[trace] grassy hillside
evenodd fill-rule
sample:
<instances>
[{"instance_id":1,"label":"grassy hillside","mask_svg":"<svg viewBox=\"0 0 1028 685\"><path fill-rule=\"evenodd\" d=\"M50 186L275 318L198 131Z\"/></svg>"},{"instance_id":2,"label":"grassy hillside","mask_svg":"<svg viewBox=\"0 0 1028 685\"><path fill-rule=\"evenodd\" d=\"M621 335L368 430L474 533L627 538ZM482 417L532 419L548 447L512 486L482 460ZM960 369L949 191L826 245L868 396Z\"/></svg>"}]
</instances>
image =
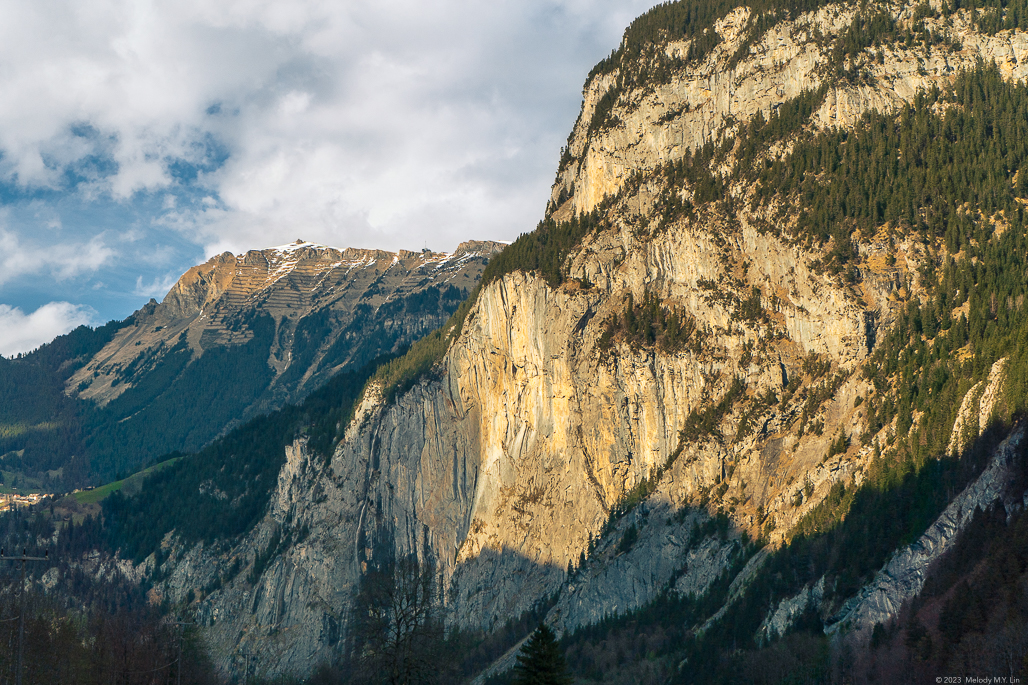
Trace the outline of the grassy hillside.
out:
<instances>
[{"instance_id":1,"label":"grassy hillside","mask_svg":"<svg viewBox=\"0 0 1028 685\"><path fill-rule=\"evenodd\" d=\"M125 495L133 495L139 491L148 477L177 463L182 457L173 457L123 479L119 480L94 488L75 492L71 496L77 503L82 505L97 504L113 493L120 492Z\"/></svg>"}]
</instances>

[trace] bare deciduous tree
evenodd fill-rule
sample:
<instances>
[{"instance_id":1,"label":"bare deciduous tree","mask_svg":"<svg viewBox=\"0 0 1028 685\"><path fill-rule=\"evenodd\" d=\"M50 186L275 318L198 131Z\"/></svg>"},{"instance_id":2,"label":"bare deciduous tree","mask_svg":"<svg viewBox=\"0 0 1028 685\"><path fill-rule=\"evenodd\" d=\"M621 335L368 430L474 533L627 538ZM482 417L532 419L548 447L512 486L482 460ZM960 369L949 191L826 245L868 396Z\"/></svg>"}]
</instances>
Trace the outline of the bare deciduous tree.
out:
<instances>
[{"instance_id":1,"label":"bare deciduous tree","mask_svg":"<svg viewBox=\"0 0 1028 685\"><path fill-rule=\"evenodd\" d=\"M353 628L351 635L351 662L355 668L355 680L364 683L388 683L392 685L406 685L441 682L443 678L444 627L435 566L429 561L420 562L414 554L371 568L362 580L355 602Z\"/></svg>"}]
</instances>

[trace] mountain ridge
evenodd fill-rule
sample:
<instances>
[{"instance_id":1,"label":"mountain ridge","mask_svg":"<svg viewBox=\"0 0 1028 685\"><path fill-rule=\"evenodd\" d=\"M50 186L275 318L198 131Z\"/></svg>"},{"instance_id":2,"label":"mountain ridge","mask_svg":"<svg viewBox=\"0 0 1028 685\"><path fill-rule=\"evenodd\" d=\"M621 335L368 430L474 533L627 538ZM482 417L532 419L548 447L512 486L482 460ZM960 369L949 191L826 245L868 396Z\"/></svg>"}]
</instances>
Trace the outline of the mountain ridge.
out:
<instances>
[{"instance_id":1,"label":"mountain ridge","mask_svg":"<svg viewBox=\"0 0 1028 685\"><path fill-rule=\"evenodd\" d=\"M241 310L255 308L271 313L277 324L276 338L269 355L277 380L289 366L288 340L283 339L295 334L295 330L281 330L283 322L296 321L326 308L380 307L391 297L402 298L441 276L441 283L467 293L477 280L462 270L470 261L482 261L500 248L499 244L472 240L461 244L452 254L406 251L392 252L354 248L338 249L299 240L287 245L251 251L238 255L226 252L188 270L171 289L162 303L141 310L147 321L123 332L67 381L67 393L105 405L131 386L132 381L119 373L149 351L169 345L183 333L194 358L200 356L207 347L246 344L254 335L239 319ZM385 289L385 294L362 291L357 304L349 303L340 291L351 288L360 272L371 269L368 288ZM348 362L344 359L320 373L327 378ZM400 276L386 285L385 273L395 268ZM160 335L146 335L142 328L152 324ZM422 332L434 329L441 321L425 323ZM294 391L286 401L297 401L302 395ZM343 329L349 321L334 322L333 328ZM317 368L303 370L308 374L318 374ZM369 359L358 359L358 367Z\"/></svg>"},{"instance_id":2,"label":"mountain ridge","mask_svg":"<svg viewBox=\"0 0 1028 685\"><path fill-rule=\"evenodd\" d=\"M0 435L0 451L5 469L53 490L69 489L127 474L173 451L194 451L252 417L301 401L340 371L359 369L377 357L393 354L445 322L476 283L490 255L502 245L480 240L463 243L454 254L330 248L302 242L235 255L223 253L185 272L161 304L153 300L125 320L91 332L85 329L66 337L86 340L73 351L59 339L35 352L6 362L16 377L32 376L4 389L0 402L0 424L15 427ZM26 388L41 395L29 401Z\"/></svg>"}]
</instances>

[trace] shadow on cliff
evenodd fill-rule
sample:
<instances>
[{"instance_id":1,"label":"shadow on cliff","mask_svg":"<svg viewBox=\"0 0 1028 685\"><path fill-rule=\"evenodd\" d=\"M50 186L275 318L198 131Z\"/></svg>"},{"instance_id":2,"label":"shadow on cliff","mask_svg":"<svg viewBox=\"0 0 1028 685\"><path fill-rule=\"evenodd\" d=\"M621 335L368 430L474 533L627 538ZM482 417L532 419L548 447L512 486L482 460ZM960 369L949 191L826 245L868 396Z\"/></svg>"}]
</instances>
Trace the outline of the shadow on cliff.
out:
<instances>
[{"instance_id":1,"label":"shadow on cliff","mask_svg":"<svg viewBox=\"0 0 1028 685\"><path fill-rule=\"evenodd\" d=\"M565 584L566 570L552 564L540 564L509 550L486 549L476 558L458 567L450 585L450 605L463 605L448 615L454 627L448 634L449 645L459 657L459 677L469 679L481 673L526 638L547 616L556 603ZM497 603L499 609L493 612L490 621L473 624L466 615L491 602ZM530 587L539 587L540 591L533 594ZM513 574L508 577L506 569L513 569ZM513 578L515 589L507 585Z\"/></svg>"},{"instance_id":2,"label":"shadow on cliff","mask_svg":"<svg viewBox=\"0 0 1028 685\"><path fill-rule=\"evenodd\" d=\"M917 468L910 462L875 461L859 489L836 482L827 497L801 520L791 541L774 551L766 548L729 568L701 597L681 596L668 589L640 609L606 618L565 635L561 641L569 664L576 676L606 681L695 683L710 682L824 682L841 673L850 673L868 653L868 634L861 633L833 643L824 633L825 624L873 577L895 550L913 542L936 520L950 502L984 471L1000 442L1012 432L1012 425L993 424L958 458L928 459ZM1028 439L1017 448L1011 492L1022 493L1028 488ZM767 618L786 599L794 605L783 637L763 629ZM881 643L889 639L902 646L905 638L896 618L893 627L874 639ZM939 665L946 660L936 645L918 634L910 644L923 644ZM823 578L823 595L816 597L812 591ZM1005 521L996 525L1013 531L1013 522ZM498 677L489 682L506 682Z\"/></svg>"},{"instance_id":3,"label":"shadow on cliff","mask_svg":"<svg viewBox=\"0 0 1028 685\"><path fill-rule=\"evenodd\" d=\"M564 580L565 570L550 564L539 564L511 551L483 550L481 554L458 567L457 572L443 588L444 565L431 548L427 534L417 540L417 549L400 554L395 531L383 525L363 539L369 551L355 594L347 605L347 635L338 641L338 657L333 665L322 665L318 682L345 683L379 682L368 673L407 672L398 682L459 682L472 678L525 637L546 617ZM541 594L532 592L531 588L544 588Z\"/></svg>"},{"instance_id":4,"label":"shadow on cliff","mask_svg":"<svg viewBox=\"0 0 1028 685\"><path fill-rule=\"evenodd\" d=\"M638 567L648 555L647 539L680 537L678 564L685 566L688 553L709 544L731 549L717 576L697 595L676 591L677 573L660 583L642 604L601 613L595 620L570 622L560 644L577 677L638 682L758 682L756 668L765 666L782 675L771 683L793 676L822 681L839 653L824 634L824 624L872 578L893 551L916 540L962 490L982 473L1010 426L994 424L958 458L929 459L916 466L909 460L879 459L867 469L864 483L858 488L839 483L798 523L793 540L775 551L747 538L723 512L713 515L696 508L671 509L666 503L644 500L612 517L577 569L537 563L514 551L488 549L458 566L446 591L446 625L464 627L450 630L438 646L450 680L457 683L480 675L496 662L511 663L511 650L542 621L551 621L572 596L587 601L590 596L575 591L593 581L596 589L635 584ZM761 629L767 617L784 601L807 595L822 578L823 596L799 604L783 630L785 637ZM372 545L375 559L387 559L396 548L393 536L380 528ZM1019 449L1019 480L1010 487L1023 490L1028 486L1023 443ZM502 671L486 682L506 682Z\"/></svg>"},{"instance_id":5,"label":"shadow on cliff","mask_svg":"<svg viewBox=\"0 0 1028 685\"><path fill-rule=\"evenodd\" d=\"M585 583L607 574L604 583L615 583L626 561L645 553L647 536L678 534L689 541L684 550L698 549L711 539L735 546L729 562L699 596L675 591L675 576L645 604L629 611L611 612L592 622L565 632L560 644L575 676L605 682L661 683L744 682L824 682L832 679L833 670L852 669L868 660L868 644L833 643L824 633L825 623L873 577L894 550L916 540L962 490L983 472L1010 425L993 425L958 458L930 459L916 467L909 461L880 459L869 468L861 488L836 484L825 499L802 519L791 542L774 551L751 541L725 517L690 507L674 510L646 500L614 517L579 568L565 569L535 562L511 550L487 550L459 566L447 591L447 625L464 625L462 630L451 629L433 648L448 682L465 682L490 670L498 662L512 664L513 649L542 621L551 621L559 605ZM803 596L824 577L823 597L799 605L780 636L761 629L767 618L784 601ZM933 647L915 633L912 644L940 664L939 635L932 624L926 631L937 636ZM1011 488L1020 492L1028 488L1024 441L1018 451L1019 466ZM874 639L902 646L911 629L896 624ZM382 530L373 545L375 557L382 560L393 553L395 540ZM1011 525L993 517L974 528L999 535ZM324 668L320 682L351 682L342 672ZM482 680L491 684L508 682L510 674L502 669ZM634 582L625 574L620 582Z\"/></svg>"}]
</instances>

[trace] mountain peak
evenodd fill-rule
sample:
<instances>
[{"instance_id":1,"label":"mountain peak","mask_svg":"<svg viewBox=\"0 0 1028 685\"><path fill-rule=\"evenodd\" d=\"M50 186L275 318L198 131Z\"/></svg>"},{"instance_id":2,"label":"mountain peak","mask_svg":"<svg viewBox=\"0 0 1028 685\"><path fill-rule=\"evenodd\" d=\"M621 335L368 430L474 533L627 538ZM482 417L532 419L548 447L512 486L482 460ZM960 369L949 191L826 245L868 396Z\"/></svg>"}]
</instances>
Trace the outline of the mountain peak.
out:
<instances>
[{"instance_id":1,"label":"mountain peak","mask_svg":"<svg viewBox=\"0 0 1028 685\"><path fill-rule=\"evenodd\" d=\"M258 364L265 386L253 389L246 412L266 411L286 401L297 401L338 371L363 365L375 357L395 351L444 323L476 284L490 256L504 247L499 243L480 241L464 242L453 254L332 247L299 239L292 243L239 253L222 252L183 274L161 303L151 302L136 312L108 345L67 381L66 393L106 406L135 387L146 388L149 374L170 358L183 355L195 361L214 350L257 346L268 367ZM385 328L386 335L365 335L364 326Z\"/></svg>"}]
</instances>

